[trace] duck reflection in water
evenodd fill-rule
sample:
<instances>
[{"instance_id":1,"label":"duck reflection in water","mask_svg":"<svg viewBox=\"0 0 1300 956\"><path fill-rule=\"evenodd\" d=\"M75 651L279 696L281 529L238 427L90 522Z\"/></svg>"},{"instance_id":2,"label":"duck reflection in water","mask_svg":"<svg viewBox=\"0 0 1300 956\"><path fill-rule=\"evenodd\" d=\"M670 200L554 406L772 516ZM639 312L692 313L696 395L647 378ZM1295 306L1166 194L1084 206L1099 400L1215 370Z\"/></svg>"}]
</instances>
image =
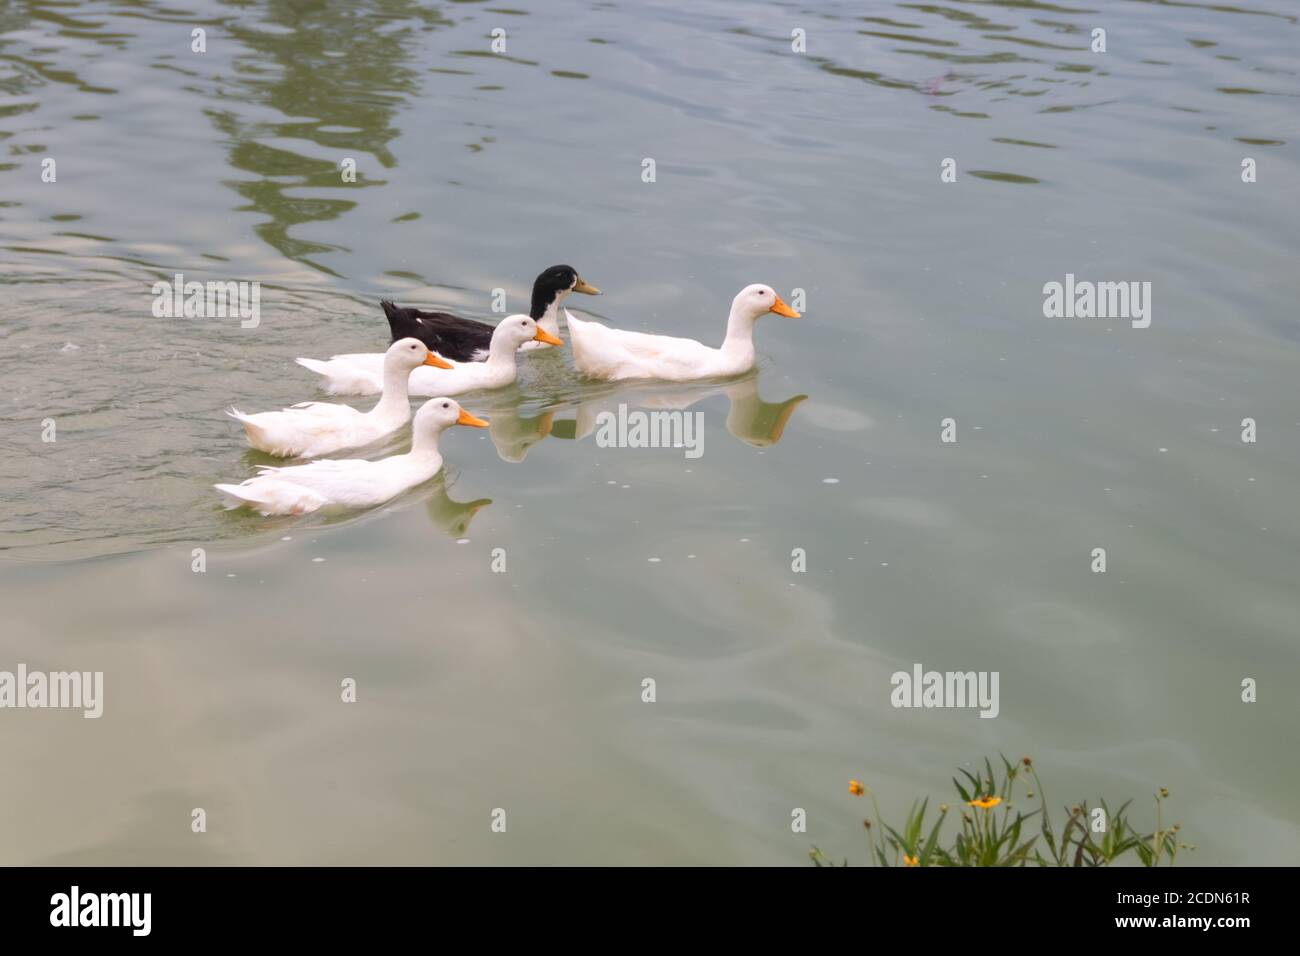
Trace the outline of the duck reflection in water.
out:
<instances>
[{"instance_id":1,"label":"duck reflection in water","mask_svg":"<svg viewBox=\"0 0 1300 956\"><path fill-rule=\"evenodd\" d=\"M603 423L626 414L619 406L668 411L682 411L709 397L722 394L729 399L730 405L726 421L727 432L740 440L757 447L774 446L780 439L795 408L809 396L798 394L778 403L761 400L758 391L758 375L754 374L734 382L669 386L659 383L616 390L572 405L575 417L553 421L550 432L559 438L582 439L598 431ZM560 408L555 413L564 414Z\"/></svg>"},{"instance_id":2,"label":"duck reflection in water","mask_svg":"<svg viewBox=\"0 0 1300 956\"><path fill-rule=\"evenodd\" d=\"M488 433L500 458L506 462L518 463L523 461L531 447L549 435L552 430L554 410L546 410L532 417L523 417L517 408L497 410L493 415Z\"/></svg>"},{"instance_id":3,"label":"duck reflection in water","mask_svg":"<svg viewBox=\"0 0 1300 956\"><path fill-rule=\"evenodd\" d=\"M492 499L485 498L464 502L454 500L449 496L445 481L440 480L430 494L426 504L427 512L433 525L449 536L455 538L464 537L474 517L478 512L492 503Z\"/></svg>"}]
</instances>

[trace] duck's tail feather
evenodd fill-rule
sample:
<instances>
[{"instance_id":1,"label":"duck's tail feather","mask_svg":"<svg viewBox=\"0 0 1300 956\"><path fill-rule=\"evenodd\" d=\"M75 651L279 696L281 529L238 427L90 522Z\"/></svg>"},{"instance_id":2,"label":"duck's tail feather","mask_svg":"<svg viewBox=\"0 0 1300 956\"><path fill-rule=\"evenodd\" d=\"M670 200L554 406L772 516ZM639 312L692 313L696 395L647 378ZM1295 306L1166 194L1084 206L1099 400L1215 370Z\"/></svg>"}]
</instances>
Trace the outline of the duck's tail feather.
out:
<instances>
[{"instance_id":1,"label":"duck's tail feather","mask_svg":"<svg viewBox=\"0 0 1300 956\"><path fill-rule=\"evenodd\" d=\"M345 361L335 364L335 360L325 361L299 357L297 363L325 378L324 389L329 395L369 395L382 393L382 380L378 375L350 367Z\"/></svg>"},{"instance_id":2,"label":"duck's tail feather","mask_svg":"<svg viewBox=\"0 0 1300 956\"><path fill-rule=\"evenodd\" d=\"M217 483L212 486L220 493L227 508L235 508L244 505L254 505L258 504L257 498L249 493L247 489L241 485L226 483Z\"/></svg>"},{"instance_id":3,"label":"duck's tail feather","mask_svg":"<svg viewBox=\"0 0 1300 956\"><path fill-rule=\"evenodd\" d=\"M242 424L249 444L260 450L267 450L268 437L262 427L254 420L254 416L246 415L233 406L225 412L228 416L238 421Z\"/></svg>"},{"instance_id":4,"label":"duck's tail feather","mask_svg":"<svg viewBox=\"0 0 1300 956\"><path fill-rule=\"evenodd\" d=\"M389 324L393 342L409 334L411 320L407 309L397 306L393 301L384 299L380 303Z\"/></svg>"},{"instance_id":5,"label":"duck's tail feather","mask_svg":"<svg viewBox=\"0 0 1300 956\"><path fill-rule=\"evenodd\" d=\"M568 327L570 348L577 366L581 371L587 363L587 340L583 333L585 332L589 323L577 319L565 308L564 312Z\"/></svg>"},{"instance_id":6,"label":"duck's tail feather","mask_svg":"<svg viewBox=\"0 0 1300 956\"><path fill-rule=\"evenodd\" d=\"M225 483L212 486L222 495L229 509L247 505L266 515L297 515L306 514L317 510L327 503L327 498L313 490L282 481L276 481L273 477L264 474L239 485Z\"/></svg>"}]
</instances>

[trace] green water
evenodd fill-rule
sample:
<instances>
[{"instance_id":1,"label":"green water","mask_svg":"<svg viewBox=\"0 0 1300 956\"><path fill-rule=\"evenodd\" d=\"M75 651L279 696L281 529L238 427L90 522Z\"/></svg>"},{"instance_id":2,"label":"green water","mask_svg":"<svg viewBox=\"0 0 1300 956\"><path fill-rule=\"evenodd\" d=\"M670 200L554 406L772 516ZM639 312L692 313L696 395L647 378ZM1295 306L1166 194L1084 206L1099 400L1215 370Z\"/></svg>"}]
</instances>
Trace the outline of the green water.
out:
<instances>
[{"instance_id":1,"label":"green water","mask_svg":"<svg viewBox=\"0 0 1300 956\"><path fill-rule=\"evenodd\" d=\"M687 4L151 3L8 3L0 13L0 669L104 671L104 713L0 709L0 863L806 863L809 844L862 861L861 812L847 779L869 782L890 814L922 795L949 800L952 769L987 754L1033 755L1056 804L1136 797L1141 825L1160 785L1201 863L1294 863L1300 850L1296 553L1300 540L1296 228L1300 12L1281 0L1235 6L1161 3ZM730 297L751 281L806 293L803 319L760 321L758 375L723 387L614 387L584 382L566 349L526 356L515 387L461 400L494 427L444 435L447 475L365 515L278 519L221 510L210 484L246 478L260 463L222 409L267 410L320 395L294 358L383 348L382 297L489 318L496 287L522 312L535 273L565 261L608 294L568 305L622 327L721 340ZM889 675L914 666L1000 673L1000 712L893 709ZM587 426L618 404L703 412L704 452L601 447ZM154 318L150 286L180 271L189 279L261 282L261 321ZM1152 283L1152 324L1043 317L1043 284L1078 278ZM1107 548L1107 573L1090 572L1093 548ZM1089 51L1093 28L1107 29L1107 53ZM1242 679L1258 680L1258 702L1241 702ZM190 832L194 807L207 811L207 833ZM940 442L940 420L952 417L958 442ZM791 832L792 809L807 810L807 833Z\"/></svg>"}]
</instances>

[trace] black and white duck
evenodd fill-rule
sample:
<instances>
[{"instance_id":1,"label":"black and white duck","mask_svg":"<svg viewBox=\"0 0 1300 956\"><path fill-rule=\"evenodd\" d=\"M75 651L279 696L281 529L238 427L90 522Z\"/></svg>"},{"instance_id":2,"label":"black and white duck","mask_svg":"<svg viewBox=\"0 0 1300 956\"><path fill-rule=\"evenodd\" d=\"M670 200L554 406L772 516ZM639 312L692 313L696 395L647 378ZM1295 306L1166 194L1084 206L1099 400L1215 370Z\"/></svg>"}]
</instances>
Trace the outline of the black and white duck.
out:
<instances>
[{"instance_id":1,"label":"black and white duck","mask_svg":"<svg viewBox=\"0 0 1300 956\"><path fill-rule=\"evenodd\" d=\"M408 337L418 338L432 351L446 358L460 362L481 362L488 358L494 325L449 313L401 307L386 299L381 304L390 325L393 341ZM576 270L567 265L557 265L548 268L538 275L533 286L530 316L544 332L558 340L559 334L558 315L561 301L572 292L594 295L602 294L600 290L582 280ZM552 346L539 340L526 343L522 348L543 348Z\"/></svg>"}]
</instances>

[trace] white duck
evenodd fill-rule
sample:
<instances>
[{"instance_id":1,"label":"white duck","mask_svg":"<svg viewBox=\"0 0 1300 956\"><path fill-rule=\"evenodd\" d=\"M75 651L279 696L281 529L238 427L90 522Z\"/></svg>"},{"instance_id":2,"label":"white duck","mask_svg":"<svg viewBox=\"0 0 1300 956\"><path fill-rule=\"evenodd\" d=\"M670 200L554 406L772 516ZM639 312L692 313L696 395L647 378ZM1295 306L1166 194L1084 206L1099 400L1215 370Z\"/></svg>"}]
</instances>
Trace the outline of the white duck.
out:
<instances>
[{"instance_id":1,"label":"white duck","mask_svg":"<svg viewBox=\"0 0 1300 956\"><path fill-rule=\"evenodd\" d=\"M516 350L525 342L536 341L554 345L563 345L559 338L545 331L529 315L517 314L504 318L493 331L487 360L483 362L454 363L448 370L418 369L410 374L409 393L416 396L456 395L473 390L497 388L511 384L517 375ZM384 355L380 353L357 353L332 356L328 361L300 358L296 362L326 377L326 390L331 394L374 395L382 390L382 368Z\"/></svg>"},{"instance_id":2,"label":"white duck","mask_svg":"<svg viewBox=\"0 0 1300 956\"><path fill-rule=\"evenodd\" d=\"M577 320L565 309L576 367L589 377L605 380L649 378L676 381L735 376L754 368L755 355L752 337L755 320L770 312L793 318L800 317L767 285L755 284L746 287L734 298L728 319L726 336L720 348L708 347L697 340L614 329L588 320Z\"/></svg>"},{"instance_id":3,"label":"white duck","mask_svg":"<svg viewBox=\"0 0 1300 956\"><path fill-rule=\"evenodd\" d=\"M231 508L247 504L265 515L305 514L323 508L337 509L362 508L378 505L432 478L441 470L443 461L438 446L439 434L454 424L487 427L489 423L473 416L451 398L435 398L422 406L414 417L411 452L374 461L325 459L298 466L261 468L258 475L239 484L214 484Z\"/></svg>"},{"instance_id":4,"label":"white duck","mask_svg":"<svg viewBox=\"0 0 1300 956\"><path fill-rule=\"evenodd\" d=\"M411 419L408 391L410 372L422 366L451 369L451 364L433 353L417 338L405 338L394 342L383 356L381 399L371 410L363 412L346 405L307 401L277 412L245 414L233 407L226 413L243 424L248 442L253 448L280 457L318 457L346 448L354 448L369 444L395 432Z\"/></svg>"}]
</instances>

